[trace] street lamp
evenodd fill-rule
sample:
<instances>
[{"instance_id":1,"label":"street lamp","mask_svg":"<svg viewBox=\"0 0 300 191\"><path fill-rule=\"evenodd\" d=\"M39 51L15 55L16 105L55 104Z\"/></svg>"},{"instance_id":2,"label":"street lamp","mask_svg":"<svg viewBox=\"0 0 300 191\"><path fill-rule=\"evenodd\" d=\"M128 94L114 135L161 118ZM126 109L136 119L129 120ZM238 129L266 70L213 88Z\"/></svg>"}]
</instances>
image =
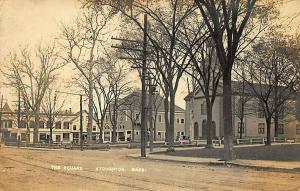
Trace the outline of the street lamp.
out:
<instances>
[{"instance_id":1,"label":"street lamp","mask_svg":"<svg viewBox=\"0 0 300 191\"><path fill-rule=\"evenodd\" d=\"M80 94L72 93L69 92L55 91L56 93L60 93L72 95L79 95L80 97L80 150L83 151L83 118L82 113L83 115L82 102L82 96L84 95Z\"/></svg>"}]
</instances>

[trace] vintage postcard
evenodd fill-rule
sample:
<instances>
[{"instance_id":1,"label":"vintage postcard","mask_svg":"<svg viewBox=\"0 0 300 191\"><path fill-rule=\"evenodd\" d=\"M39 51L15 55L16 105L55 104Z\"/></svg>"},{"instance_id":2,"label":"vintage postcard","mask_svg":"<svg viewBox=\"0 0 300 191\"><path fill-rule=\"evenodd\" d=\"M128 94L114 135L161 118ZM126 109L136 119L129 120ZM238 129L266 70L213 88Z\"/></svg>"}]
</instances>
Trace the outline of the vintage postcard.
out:
<instances>
[{"instance_id":1,"label":"vintage postcard","mask_svg":"<svg viewBox=\"0 0 300 191\"><path fill-rule=\"evenodd\" d=\"M261 190L300 191L300 0L0 0L0 191L120 191L145 190L170 191Z\"/></svg>"}]
</instances>

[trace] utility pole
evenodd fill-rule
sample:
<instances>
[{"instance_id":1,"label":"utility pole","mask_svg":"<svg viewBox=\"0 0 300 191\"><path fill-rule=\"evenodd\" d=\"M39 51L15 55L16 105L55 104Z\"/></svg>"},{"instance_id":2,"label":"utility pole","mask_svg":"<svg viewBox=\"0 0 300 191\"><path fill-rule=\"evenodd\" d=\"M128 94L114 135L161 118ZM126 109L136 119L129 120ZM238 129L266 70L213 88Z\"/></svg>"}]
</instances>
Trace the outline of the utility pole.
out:
<instances>
[{"instance_id":1,"label":"utility pole","mask_svg":"<svg viewBox=\"0 0 300 191\"><path fill-rule=\"evenodd\" d=\"M126 39L116 38L112 37L113 40L123 41L121 42L126 43L124 42L132 43L136 43L140 44L142 43L142 49L135 48L122 46L112 46L112 48L115 48L130 51L137 52L141 52L142 54L142 58L140 58L120 57L120 59L124 59L138 61L142 61L141 65L134 66L131 68L141 69L141 82L142 86L141 105L141 157L146 157L146 147L147 143L146 141L147 125L148 119L146 101L146 84L147 70L152 68L148 67L147 66L147 61L153 61L155 60L147 59L147 54L151 53L147 51L147 45L148 47L147 41L148 23L147 14L144 14L144 21L143 36L143 40L142 42L138 41Z\"/></svg>"},{"instance_id":2,"label":"utility pole","mask_svg":"<svg viewBox=\"0 0 300 191\"><path fill-rule=\"evenodd\" d=\"M83 150L83 123L82 108L82 95L80 95L80 148L82 152Z\"/></svg>"},{"instance_id":3,"label":"utility pole","mask_svg":"<svg viewBox=\"0 0 300 191\"><path fill-rule=\"evenodd\" d=\"M83 141L84 143L83 136L83 114L82 103L82 99L83 95L81 94L72 93L68 92L56 91L54 92L58 93L56 92L61 93L72 95L76 95L78 96L79 94L80 98L80 150L83 151Z\"/></svg>"},{"instance_id":4,"label":"utility pole","mask_svg":"<svg viewBox=\"0 0 300 191\"><path fill-rule=\"evenodd\" d=\"M18 108L17 121L17 125L19 129L20 127L20 119L21 115L20 117L21 110L20 112L21 108L21 101L20 88L18 88Z\"/></svg>"},{"instance_id":5,"label":"utility pole","mask_svg":"<svg viewBox=\"0 0 300 191\"><path fill-rule=\"evenodd\" d=\"M55 91L54 100L53 107L51 107L51 101L50 104L50 109L49 107L50 113L50 117L49 115L50 121L49 123L50 127L49 126L50 129L49 144L52 144L53 142L53 129L55 118L55 112L57 111L55 111L57 96Z\"/></svg>"},{"instance_id":6,"label":"utility pole","mask_svg":"<svg viewBox=\"0 0 300 191\"><path fill-rule=\"evenodd\" d=\"M146 122L147 124L146 115L146 84L145 80L147 72L146 64L147 60L146 61L147 55L147 14L144 14L144 31L143 50L142 71L141 82L142 80L142 88L141 107L142 108L141 115L141 157L146 157Z\"/></svg>"},{"instance_id":7,"label":"utility pole","mask_svg":"<svg viewBox=\"0 0 300 191\"><path fill-rule=\"evenodd\" d=\"M153 90L154 86L152 84L152 80L150 74L149 76L149 97L148 110L149 118L148 116L149 121L150 137L150 152L153 152L153 95L154 91Z\"/></svg>"}]
</instances>

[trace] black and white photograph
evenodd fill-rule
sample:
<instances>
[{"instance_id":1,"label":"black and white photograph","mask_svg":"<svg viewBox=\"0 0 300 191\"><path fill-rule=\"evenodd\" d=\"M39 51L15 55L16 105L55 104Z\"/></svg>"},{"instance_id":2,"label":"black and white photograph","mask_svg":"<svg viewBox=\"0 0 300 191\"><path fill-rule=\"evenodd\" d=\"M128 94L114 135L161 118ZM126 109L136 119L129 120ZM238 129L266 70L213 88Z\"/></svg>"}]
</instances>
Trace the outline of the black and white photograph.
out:
<instances>
[{"instance_id":1,"label":"black and white photograph","mask_svg":"<svg viewBox=\"0 0 300 191\"><path fill-rule=\"evenodd\" d=\"M0 0L0 191L271 191L300 191L300 0Z\"/></svg>"}]
</instances>

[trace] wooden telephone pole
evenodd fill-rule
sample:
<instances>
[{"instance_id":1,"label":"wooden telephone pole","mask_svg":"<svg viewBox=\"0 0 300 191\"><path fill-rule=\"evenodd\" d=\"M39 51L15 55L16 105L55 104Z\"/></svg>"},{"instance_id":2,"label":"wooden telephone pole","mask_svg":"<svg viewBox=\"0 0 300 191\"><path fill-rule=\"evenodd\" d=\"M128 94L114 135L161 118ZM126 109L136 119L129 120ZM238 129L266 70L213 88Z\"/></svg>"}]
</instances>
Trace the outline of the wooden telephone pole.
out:
<instances>
[{"instance_id":1,"label":"wooden telephone pole","mask_svg":"<svg viewBox=\"0 0 300 191\"><path fill-rule=\"evenodd\" d=\"M147 67L147 55L148 53L147 48L148 44L147 41L148 23L147 14L144 14L144 22L143 35L142 50L140 49L121 46L122 47L116 46L111 46L114 48L133 51L142 52L142 58L127 58L121 57L120 59L134 60L139 61L137 60L142 61L142 65L131 67L134 68L141 69L141 82L142 86L141 105L141 157L146 157L146 153L147 139L146 141L148 116L147 114L146 89L147 83L146 85L147 71L149 69L151 69ZM115 38L111 38L114 40L118 40L123 42L140 43L140 42L134 40Z\"/></svg>"},{"instance_id":2,"label":"wooden telephone pole","mask_svg":"<svg viewBox=\"0 0 300 191\"><path fill-rule=\"evenodd\" d=\"M144 14L144 30L143 51L142 70L142 74L141 78L142 84L142 88L141 107L142 108L141 115L141 157L146 157L146 127L147 123L146 114L146 84L147 66L147 26L148 28L147 21L147 14Z\"/></svg>"}]
</instances>

